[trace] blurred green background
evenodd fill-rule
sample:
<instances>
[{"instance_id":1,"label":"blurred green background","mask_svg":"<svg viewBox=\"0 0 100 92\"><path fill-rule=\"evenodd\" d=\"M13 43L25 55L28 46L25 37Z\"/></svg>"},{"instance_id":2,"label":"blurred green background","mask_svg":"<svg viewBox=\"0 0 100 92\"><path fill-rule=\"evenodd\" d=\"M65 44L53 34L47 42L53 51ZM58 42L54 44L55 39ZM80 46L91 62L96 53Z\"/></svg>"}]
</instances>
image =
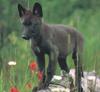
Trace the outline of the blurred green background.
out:
<instances>
[{"instance_id":1,"label":"blurred green background","mask_svg":"<svg viewBox=\"0 0 100 92\"><path fill-rule=\"evenodd\" d=\"M31 90L25 91L27 89L24 89L26 83L31 81L33 86L37 84L36 77L36 76L33 78L31 78L31 74L30 74L28 65L29 65L32 60L35 60L35 57L32 53L30 46L30 42L23 40L21 37L22 28L18 14L18 12L17 7L18 3L22 4L24 7L29 8L32 10L33 4L34 4L36 0L0 0L0 92L8 92L11 86L15 85L16 86L20 89L20 92L31 92ZM77 28L83 35L85 41L84 48L84 53L83 58L84 56L83 64L84 70L89 71L95 70L98 75L100 75L100 68L99 70L100 64L100 0L38 0L42 5L43 6L44 20L48 23L53 24L51 23L63 24L73 26ZM74 67L71 57L72 56L69 56L68 61L69 67L72 68ZM16 66L11 67L8 64L9 61L15 61L17 62ZM59 67L57 70L57 73L59 73ZM11 78L12 75L14 79Z\"/></svg>"}]
</instances>

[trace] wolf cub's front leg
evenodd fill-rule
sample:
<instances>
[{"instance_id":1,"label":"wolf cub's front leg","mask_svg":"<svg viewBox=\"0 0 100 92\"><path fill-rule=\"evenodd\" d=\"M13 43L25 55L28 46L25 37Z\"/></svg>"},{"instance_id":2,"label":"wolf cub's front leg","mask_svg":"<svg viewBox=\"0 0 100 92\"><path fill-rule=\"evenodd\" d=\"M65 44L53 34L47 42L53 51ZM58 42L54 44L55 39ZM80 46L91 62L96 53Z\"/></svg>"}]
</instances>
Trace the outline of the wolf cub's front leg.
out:
<instances>
[{"instance_id":1,"label":"wolf cub's front leg","mask_svg":"<svg viewBox=\"0 0 100 92\"><path fill-rule=\"evenodd\" d=\"M39 67L39 72L43 73L42 74L42 80L40 80L38 87L33 88L33 91L31 92L35 92L40 89L41 89L43 84L44 84L45 80L45 57L44 53L38 50L40 48L35 48L34 51L35 54L37 59L38 69Z\"/></svg>"},{"instance_id":2,"label":"wolf cub's front leg","mask_svg":"<svg viewBox=\"0 0 100 92\"><path fill-rule=\"evenodd\" d=\"M44 84L43 87L46 88L48 87L52 78L55 73L57 60L58 58L58 51L54 48L50 51L49 58L49 62L47 70L47 76Z\"/></svg>"}]
</instances>

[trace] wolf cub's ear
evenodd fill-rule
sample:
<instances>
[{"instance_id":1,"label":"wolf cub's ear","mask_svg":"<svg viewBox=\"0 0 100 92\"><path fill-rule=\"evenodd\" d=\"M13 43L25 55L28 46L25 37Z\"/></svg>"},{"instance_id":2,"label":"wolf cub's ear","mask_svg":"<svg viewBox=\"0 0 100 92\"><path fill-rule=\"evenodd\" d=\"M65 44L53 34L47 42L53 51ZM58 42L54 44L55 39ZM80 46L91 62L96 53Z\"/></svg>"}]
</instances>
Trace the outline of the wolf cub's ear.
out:
<instances>
[{"instance_id":1,"label":"wolf cub's ear","mask_svg":"<svg viewBox=\"0 0 100 92\"><path fill-rule=\"evenodd\" d=\"M42 6L37 2L36 2L33 7L33 15L35 15L39 17L43 17Z\"/></svg>"},{"instance_id":2,"label":"wolf cub's ear","mask_svg":"<svg viewBox=\"0 0 100 92\"><path fill-rule=\"evenodd\" d=\"M24 8L23 7L21 4L18 4L18 8L19 16L22 17L25 13L26 9Z\"/></svg>"}]
</instances>

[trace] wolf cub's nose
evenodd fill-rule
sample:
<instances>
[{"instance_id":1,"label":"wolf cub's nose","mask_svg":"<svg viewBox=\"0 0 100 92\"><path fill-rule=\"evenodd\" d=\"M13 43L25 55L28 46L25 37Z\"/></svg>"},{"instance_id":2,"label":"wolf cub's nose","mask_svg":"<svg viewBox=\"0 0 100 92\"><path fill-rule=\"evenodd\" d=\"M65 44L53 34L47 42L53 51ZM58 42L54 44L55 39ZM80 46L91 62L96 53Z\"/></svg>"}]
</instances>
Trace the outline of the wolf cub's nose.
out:
<instances>
[{"instance_id":1,"label":"wolf cub's nose","mask_svg":"<svg viewBox=\"0 0 100 92\"><path fill-rule=\"evenodd\" d=\"M22 38L26 40L29 40L29 37L24 35L22 35Z\"/></svg>"}]
</instances>

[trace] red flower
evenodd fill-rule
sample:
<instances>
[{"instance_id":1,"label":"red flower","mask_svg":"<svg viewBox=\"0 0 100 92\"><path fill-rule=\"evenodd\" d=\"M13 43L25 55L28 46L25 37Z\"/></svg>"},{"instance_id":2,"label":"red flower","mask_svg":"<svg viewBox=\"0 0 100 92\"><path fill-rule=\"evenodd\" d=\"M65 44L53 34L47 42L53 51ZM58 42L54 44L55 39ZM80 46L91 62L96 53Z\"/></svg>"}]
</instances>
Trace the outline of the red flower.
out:
<instances>
[{"instance_id":1,"label":"red flower","mask_svg":"<svg viewBox=\"0 0 100 92\"><path fill-rule=\"evenodd\" d=\"M41 81L43 77L43 72L40 72L39 70L38 75L38 79Z\"/></svg>"},{"instance_id":2,"label":"red flower","mask_svg":"<svg viewBox=\"0 0 100 92\"><path fill-rule=\"evenodd\" d=\"M15 87L11 87L10 90L10 92L19 92L19 90Z\"/></svg>"},{"instance_id":3,"label":"red flower","mask_svg":"<svg viewBox=\"0 0 100 92\"><path fill-rule=\"evenodd\" d=\"M30 63L29 67L31 71L33 71L37 69L37 63L33 61L33 62Z\"/></svg>"}]
</instances>

